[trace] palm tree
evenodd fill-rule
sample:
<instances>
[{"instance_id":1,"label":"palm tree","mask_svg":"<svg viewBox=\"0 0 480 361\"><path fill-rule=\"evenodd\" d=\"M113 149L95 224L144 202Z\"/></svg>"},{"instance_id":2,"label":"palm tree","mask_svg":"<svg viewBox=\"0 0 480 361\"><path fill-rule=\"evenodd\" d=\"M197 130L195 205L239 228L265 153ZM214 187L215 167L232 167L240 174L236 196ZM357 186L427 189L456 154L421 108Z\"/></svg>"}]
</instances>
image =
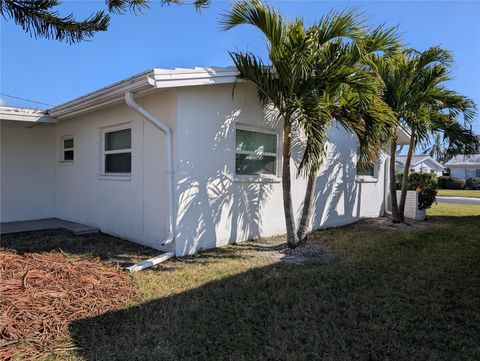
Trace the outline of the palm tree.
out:
<instances>
[{"instance_id":1,"label":"palm tree","mask_svg":"<svg viewBox=\"0 0 480 361\"><path fill-rule=\"evenodd\" d=\"M245 24L254 26L262 32L267 39L270 62L268 66L258 57L250 53L234 52L230 54L242 77L251 81L256 85L262 102L273 104L275 111L271 113L278 121L283 121L283 149L282 180L284 211L288 245L295 248L302 242L310 221L311 208L316 172L320 166L326 141L326 130L335 117L345 127L364 137L360 142L362 152L374 148L365 139L381 139L376 130L388 128L377 124L389 117L383 115L377 121L373 116L362 118L365 113L372 114L371 109L388 109L378 97L381 83L371 72L358 66L365 53L384 47L393 46L396 40L393 29L376 28L368 32L363 23L354 12L331 13L323 17L318 23L306 29L301 18L287 21L271 7L255 0L250 2L244 1L235 3L231 11L223 16L221 23L224 30ZM308 184L300 226L296 229L291 197L291 171L290 167L292 138L296 136L295 129L301 129L306 135L306 149L299 169L309 176Z\"/></svg>"},{"instance_id":2,"label":"palm tree","mask_svg":"<svg viewBox=\"0 0 480 361\"><path fill-rule=\"evenodd\" d=\"M447 88L445 84L450 78L449 71L452 61L451 53L439 47L432 47L421 53L413 50L406 50L397 54L384 56L372 55L369 62L371 67L382 79L385 85L384 100L396 114L399 123L407 126L411 130L411 135L403 177L400 201L397 205L396 187L394 173L395 169L396 135L392 136L390 167L390 188L392 203L392 214L394 222L403 222L408 180L411 162L416 145L427 144L431 135L441 132L446 140L455 147L466 144L468 148L476 148L473 135L457 121L458 115L463 114L466 122L472 121L475 111L475 105L471 100Z\"/></svg>"},{"instance_id":3,"label":"palm tree","mask_svg":"<svg viewBox=\"0 0 480 361\"><path fill-rule=\"evenodd\" d=\"M423 148L423 153L424 155L428 155L434 159L440 162L444 161L445 148L441 138L441 136L439 133L435 134L434 139L432 143L427 144L427 146Z\"/></svg>"}]
</instances>

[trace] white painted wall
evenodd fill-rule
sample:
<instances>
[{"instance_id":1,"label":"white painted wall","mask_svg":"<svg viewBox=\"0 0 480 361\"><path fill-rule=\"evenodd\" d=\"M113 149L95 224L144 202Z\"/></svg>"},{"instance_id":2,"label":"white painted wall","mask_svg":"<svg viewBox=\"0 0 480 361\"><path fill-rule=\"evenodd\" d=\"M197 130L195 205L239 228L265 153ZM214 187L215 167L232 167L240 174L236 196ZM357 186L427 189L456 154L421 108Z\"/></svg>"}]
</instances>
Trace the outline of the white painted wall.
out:
<instances>
[{"instance_id":1,"label":"white painted wall","mask_svg":"<svg viewBox=\"0 0 480 361\"><path fill-rule=\"evenodd\" d=\"M162 132L123 103L105 109L59 122L55 129L55 141L57 145L56 170L56 213L58 217L98 227L101 231L157 248L166 236L167 202L165 139ZM132 176L102 176L101 162L100 136L102 128L129 123L132 129ZM138 100L139 104L170 126L175 128L176 97L174 91L164 91ZM65 165L60 162L61 140L64 135L73 135L75 144L75 159L72 165Z\"/></svg>"},{"instance_id":2,"label":"white painted wall","mask_svg":"<svg viewBox=\"0 0 480 361\"><path fill-rule=\"evenodd\" d=\"M238 83L232 100L232 85L203 86L179 89L177 103L177 123L178 158L176 171L178 207L176 251L178 255L191 254L198 250L259 237L285 233L281 180L265 181L251 176L249 181L235 176L235 123L265 127L264 114L257 97L255 88L251 85ZM376 170L378 181L371 183L356 182L356 155L357 143L354 136L339 128L332 128L329 132L331 143L329 147L329 159L325 163L318 177L313 228L337 226L349 223L364 217L375 217L384 213L384 161L380 160ZM292 186L294 207L298 217L306 186L306 179L296 179L294 166L292 176L295 180Z\"/></svg>"},{"instance_id":3,"label":"white painted wall","mask_svg":"<svg viewBox=\"0 0 480 361\"><path fill-rule=\"evenodd\" d=\"M4 134L2 134L2 198L7 196L7 209L13 209L19 199L23 207L15 211L24 219L39 218L39 213L27 213L34 203L43 206L45 216L53 216L98 227L101 231L160 249L167 230L167 196L165 139L163 133L122 103L107 108L61 121L55 126L44 127L46 134L31 135L32 148L28 153L13 145L31 142L25 130L19 131L18 138L5 136L8 140L5 144L10 149L5 158L12 171L12 180L4 176ZM232 99L232 85L214 85L179 88L175 90L158 91L146 97L138 99L138 103L173 129L174 145L177 219L175 249L178 255L192 254L196 251L259 237L285 233L282 192L280 178L268 179L235 176L235 125L240 124L258 127L268 127L254 87L245 83L239 83ZM328 156L318 176L312 228L339 226L367 217L376 217L384 213L384 173L385 157L379 160L375 170L376 179L359 180L356 176L356 156L357 142L354 135L334 126L329 131ZM102 128L130 123L132 130L132 173L130 177L106 177L101 174L100 136ZM292 190L294 209L299 219L307 179L296 177L296 166L301 156L301 144L294 151L292 163ZM74 136L75 158L73 164L61 164L61 144L63 136ZM32 169L23 169L24 164L35 163L42 171L42 188L32 188ZM30 193L20 194L13 184L24 178L29 179ZM44 164L25 158L40 149L46 154Z\"/></svg>"},{"instance_id":4,"label":"white painted wall","mask_svg":"<svg viewBox=\"0 0 480 361\"><path fill-rule=\"evenodd\" d=\"M54 154L54 125L38 125L29 128L22 126L2 122L1 131L1 169L0 173L1 193L0 201L1 205L0 220L3 222L45 218L53 216L55 199L54 189L55 181L55 172L53 160Z\"/></svg>"},{"instance_id":5,"label":"white painted wall","mask_svg":"<svg viewBox=\"0 0 480 361\"><path fill-rule=\"evenodd\" d=\"M442 174L442 169L439 168L429 160L428 159L426 160L421 162L415 165L411 166L411 168L409 168L415 172L431 173L433 171L437 176L441 176ZM398 162L397 165L396 171L399 172L403 172L404 170L404 164L400 165Z\"/></svg>"},{"instance_id":6,"label":"white painted wall","mask_svg":"<svg viewBox=\"0 0 480 361\"><path fill-rule=\"evenodd\" d=\"M467 175L466 171L468 170L470 175L473 170L473 172L475 175L476 173L477 168L480 172L480 167L468 167L470 168L462 167L457 167L453 168L453 166L450 170L450 175L464 179L470 178L465 175Z\"/></svg>"}]
</instances>

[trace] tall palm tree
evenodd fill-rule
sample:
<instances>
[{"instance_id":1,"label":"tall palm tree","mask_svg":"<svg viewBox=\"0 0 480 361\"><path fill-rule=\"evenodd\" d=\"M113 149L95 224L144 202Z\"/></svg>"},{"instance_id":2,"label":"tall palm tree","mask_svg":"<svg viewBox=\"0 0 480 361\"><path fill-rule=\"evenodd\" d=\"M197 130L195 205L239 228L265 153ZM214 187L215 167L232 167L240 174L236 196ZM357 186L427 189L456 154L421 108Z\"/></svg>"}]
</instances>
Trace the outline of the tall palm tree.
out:
<instances>
[{"instance_id":1,"label":"tall palm tree","mask_svg":"<svg viewBox=\"0 0 480 361\"><path fill-rule=\"evenodd\" d=\"M450 78L449 70L453 59L451 53L437 46L430 48L423 52L408 50L393 55L380 56L373 54L370 58L370 65L382 79L385 85L384 100L396 114L399 123L407 126L410 130L411 134L403 177L400 200L397 205L396 187L394 174L395 168L396 136L392 136L390 167L390 188L392 203L393 222L403 222L408 180L411 162L416 145L428 143L431 134L442 133L445 140L455 147L467 144L467 148L471 150L476 148L475 137L458 120L458 115L463 114L465 123L471 121L475 113L475 105L470 99L447 88L445 84Z\"/></svg>"},{"instance_id":2,"label":"tall palm tree","mask_svg":"<svg viewBox=\"0 0 480 361\"><path fill-rule=\"evenodd\" d=\"M308 227L316 171L320 165L326 140L326 130L335 116L346 127L361 135L374 139L381 138L373 130L387 128L376 125L388 117L382 116L378 121L373 117L362 118L363 113L368 113L369 109L381 108L382 101L378 98L381 81L370 72L357 66L367 50L391 46L395 43L394 30L381 27L368 31L355 12L330 13L307 29L301 19L286 20L270 6L255 0L250 2L244 1L235 3L231 11L224 15L221 21L223 29L227 30L239 25L252 25L261 31L267 40L270 64L266 65L260 58L250 53L234 52L230 54L242 77L251 81L256 85L261 100L274 106L273 116L283 123L283 149L282 180L284 211L288 245L293 248L300 244ZM296 134L295 129L301 129L306 135L306 148L300 167L309 177L308 186L300 226L297 232L291 198L291 171L290 167L292 139ZM368 142L360 140L361 150L371 149Z\"/></svg>"},{"instance_id":3,"label":"tall palm tree","mask_svg":"<svg viewBox=\"0 0 480 361\"><path fill-rule=\"evenodd\" d=\"M421 154L427 155L440 162L441 162L445 161L443 160L445 152L445 148L440 134L439 133L435 134L435 135L432 143L428 143L423 149L423 153Z\"/></svg>"}]
</instances>

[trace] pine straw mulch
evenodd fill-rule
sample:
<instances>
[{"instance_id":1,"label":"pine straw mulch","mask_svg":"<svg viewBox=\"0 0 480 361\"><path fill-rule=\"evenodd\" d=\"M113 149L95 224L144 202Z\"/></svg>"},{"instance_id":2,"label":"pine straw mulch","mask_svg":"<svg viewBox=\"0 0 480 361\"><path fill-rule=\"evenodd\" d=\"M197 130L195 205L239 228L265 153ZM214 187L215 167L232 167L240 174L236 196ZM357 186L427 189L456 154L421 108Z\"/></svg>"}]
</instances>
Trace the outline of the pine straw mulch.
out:
<instances>
[{"instance_id":1,"label":"pine straw mulch","mask_svg":"<svg viewBox=\"0 0 480 361\"><path fill-rule=\"evenodd\" d=\"M75 344L68 336L68 326L73 321L119 309L134 298L134 291L127 277L118 266L95 259L70 257L60 252L41 253L27 253L22 255L0 250L0 360L9 360L14 358L35 359L50 353L75 349Z\"/></svg>"}]
</instances>

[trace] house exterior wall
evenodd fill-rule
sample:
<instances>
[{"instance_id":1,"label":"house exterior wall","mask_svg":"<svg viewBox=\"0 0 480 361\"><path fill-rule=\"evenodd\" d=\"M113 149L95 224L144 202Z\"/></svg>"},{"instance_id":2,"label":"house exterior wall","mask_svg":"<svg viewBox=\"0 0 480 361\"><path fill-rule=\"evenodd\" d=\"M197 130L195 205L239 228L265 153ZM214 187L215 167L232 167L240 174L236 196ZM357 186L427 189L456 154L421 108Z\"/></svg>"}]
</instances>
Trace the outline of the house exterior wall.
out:
<instances>
[{"instance_id":1,"label":"house exterior wall","mask_svg":"<svg viewBox=\"0 0 480 361\"><path fill-rule=\"evenodd\" d=\"M163 250L174 250L178 256L194 253L201 249L211 248L263 236L271 236L285 233L281 179L281 125L267 124L264 108L260 106L254 85L238 83L232 98L233 84L186 87L155 92L136 100L141 106L172 128L174 141L176 235L174 246L162 247L167 231L167 162L165 150L165 138L162 132L123 103L60 121L55 125L37 127L38 135L29 137L24 129L16 135L2 134L2 198L7 197L8 220L19 220L12 215L19 214L24 219L47 217L57 217L97 227L104 232ZM334 124L328 131L327 155L317 178L312 228L341 226L366 217L377 217L384 214L385 200L387 155L381 155L375 167L375 177L357 177L356 164L358 143L355 136ZM279 141L278 148L277 177L267 178L235 175L235 136L237 125L277 131ZM102 158L101 141L102 129L127 124L132 128L132 174L128 176L104 176L101 169ZM300 143L294 147L292 161L292 194L294 211L298 222L307 181L304 177L297 177L296 168L301 158L304 144ZM61 163L62 141L66 135L74 138L74 163ZM42 170L41 180L31 181L33 165ZM27 153L15 145L30 143L33 147ZM14 175L12 180L4 170L4 159ZM12 211L20 198L25 208ZM35 204L41 205L41 211L28 213L28 209L35 209ZM30 193L17 195L22 188L28 188ZM33 160L26 157L33 153L37 157ZM18 168L31 163L30 169Z\"/></svg>"},{"instance_id":2,"label":"house exterior wall","mask_svg":"<svg viewBox=\"0 0 480 361\"><path fill-rule=\"evenodd\" d=\"M162 132L123 103L108 108L59 122L55 128L56 158L55 162L56 176L56 199L55 214L61 218L97 227L103 232L114 235L156 248L161 248L160 244L165 238L167 230L167 198L165 138ZM101 167L102 152L101 147L101 130L119 125L129 125L132 130L132 169L131 176L104 176ZM175 130L176 100L175 92L170 90L139 99L138 103ZM75 161L71 164L60 163L61 143L63 136L73 136L75 148Z\"/></svg>"},{"instance_id":3,"label":"house exterior wall","mask_svg":"<svg viewBox=\"0 0 480 361\"><path fill-rule=\"evenodd\" d=\"M199 250L264 236L270 236L285 233L282 191L280 178L267 179L235 175L235 124L264 128L268 126L254 86L244 83L238 83L232 98L232 85L203 86L179 89L177 103L177 164L176 171L177 193L176 255L192 254ZM350 223L364 217L376 217L384 213L385 175L385 157L380 159L375 169L377 180L360 182L356 175L356 151L358 143L353 135L338 127L332 127L329 132L328 156L318 176L313 219L313 228L338 226ZM296 178L296 168L301 156L301 145L294 149L292 163L292 195L295 214L299 218L307 181L304 177Z\"/></svg>"},{"instance_id":4,"label":"house exterior wall","mask_svg":"<svg viewBox=\"0 0 480 361\"><path fill-rule=\"evenodd\" d=\"M450 170L450 175L456 177L463 178L461 179L466 179L470 177L471 176L467 176L467 172L468 170L468 174L480 174L480 166L473 166L469 167L451 167Z\"/></svg>"},{"instance_id":5,"label":"house exterior wall","mask_svg":"<svg viewBox=\"0 0 480 361\"><path fill-rule=\"evenodd\" d=\"M52 217L54 213L55 193L55 172L53 160L54 154L54 125L39 125L31 127L9 125L1 124L1 170L0 174L1 192L0 204L1 202L0 218L1 222L17 221Z\"/></svg>"},{"instance_id":6,"label":"house exterior wall","mask_svg":"<svg viewBox=\"0 0 480 361\"><path fill-rule=\"evenodd\" d=\"M411 171L418 172L429 173L433 172L434 173L438 176L442 176L442 169L441 169L433 163L427 159L421 162L410 167ZM404 164L397 163L396 166L396 172L403 172L404 170Z\"/></svg>"}]
</instances>

